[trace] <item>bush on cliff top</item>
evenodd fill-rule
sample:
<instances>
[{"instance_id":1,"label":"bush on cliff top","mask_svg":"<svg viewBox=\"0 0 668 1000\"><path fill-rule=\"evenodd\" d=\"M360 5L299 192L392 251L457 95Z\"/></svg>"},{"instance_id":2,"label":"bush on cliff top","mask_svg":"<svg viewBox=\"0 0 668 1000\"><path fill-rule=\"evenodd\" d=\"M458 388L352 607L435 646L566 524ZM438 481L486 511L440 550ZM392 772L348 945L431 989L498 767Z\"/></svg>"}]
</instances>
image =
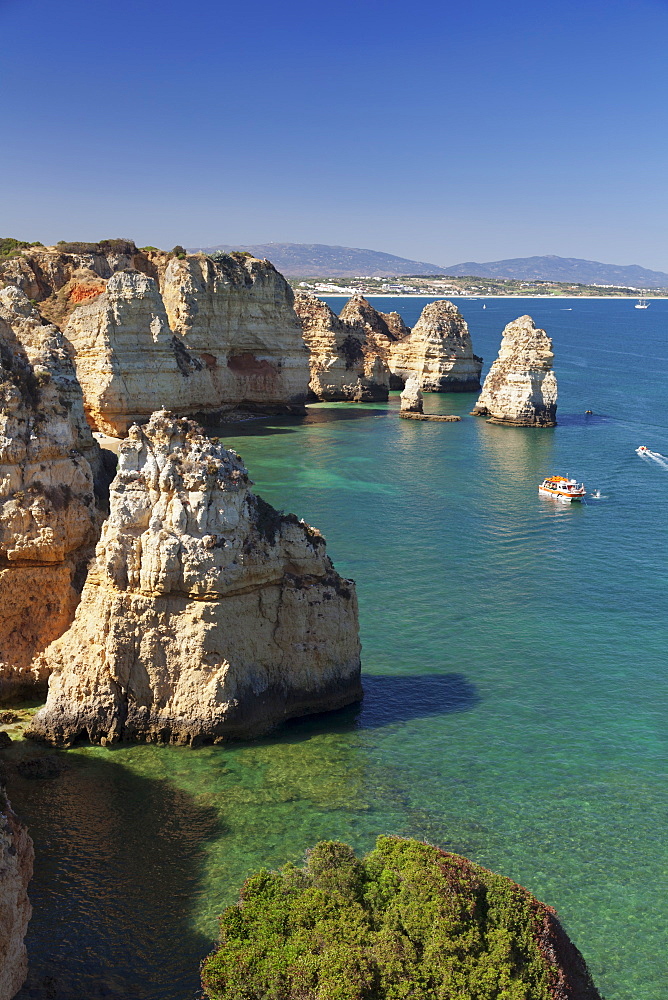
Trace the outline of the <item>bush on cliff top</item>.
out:
<instances>
[{"instance_id":1,"label":"bush on cliff top","mask_svg":"<svg viewBox=\"0 0 668 1000\"><path fill-rule=\"evenodd\" d=\"M11 238L0 238L0 258L6 258L17 255L23 249L36 246L42 246L43 244L39 242L32 242L32 243Z\"/></svg>"},{"instance_id":2,"label":"bush on cliff top","mask_svg":"<svg viewBox=\"0 0 668 1000\"><path fill-rule=\"evenodd\" d=\"M229 907L220 918L221 939L219 947L202 965L202 983L210 1000L477 1000L551 1000L550 983L557 974L538 944L548 910L521 887L458 856L417 841L380 836L375 849L360 862L346 844L322 841L308 855L305 869L288 864L278 872L260 871L244 883L239 904Z\"/></svg>"}]
</instances>

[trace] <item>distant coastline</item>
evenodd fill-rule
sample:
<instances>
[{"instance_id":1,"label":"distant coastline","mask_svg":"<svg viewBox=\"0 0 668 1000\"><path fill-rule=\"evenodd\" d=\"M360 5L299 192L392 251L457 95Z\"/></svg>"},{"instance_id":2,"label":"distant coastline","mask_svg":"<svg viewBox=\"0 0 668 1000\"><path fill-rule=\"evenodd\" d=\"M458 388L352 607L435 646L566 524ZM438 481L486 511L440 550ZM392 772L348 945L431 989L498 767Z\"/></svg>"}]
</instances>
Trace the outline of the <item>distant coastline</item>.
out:
<instances>
[{"instance_id":1,"label":"distant coastline","mask_svg":"<svg viewBox=\"0 0 668 1000\"><path fill-rule=\"evenodd\" d=\"M534 299L554 301L603 300L632 301L639 298L639 294L629 295L573 295L569 296L526 294L499 294L477 295L455 294L415 293L378 292L374 291L365 293L366 298L395 298L399 299L412 298L434 298L463 299L471 301L481 300L508 299ZM313 294L320 298L334 298L349 299L351 295L343 293L318 292ZM649 303L668 299L668 295L645 295Z\"/></svg>"}]
</instances>

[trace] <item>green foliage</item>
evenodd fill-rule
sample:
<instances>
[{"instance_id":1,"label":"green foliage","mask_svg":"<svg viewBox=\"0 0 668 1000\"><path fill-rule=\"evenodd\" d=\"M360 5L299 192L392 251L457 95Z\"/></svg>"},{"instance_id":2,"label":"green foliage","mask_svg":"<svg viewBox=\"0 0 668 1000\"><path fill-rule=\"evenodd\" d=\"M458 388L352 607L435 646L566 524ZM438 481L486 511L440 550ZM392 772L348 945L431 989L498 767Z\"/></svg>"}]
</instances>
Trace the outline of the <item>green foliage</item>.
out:
<instances>
[{"instance_id":1,"label":"green foliage","mask_svg":"<svg viewBox=\"0 0 668 1000\"><path fill-rule=\"evenodd\" d=\"M458 856L417 841L380 836L375 849L360 862L346 844L322 841L309 853L303 870L288 864L278 872L261 871L245 881L239 904L228 908L220 917L220 946L202 965L202 981L209 1000L550 1000L550 969L536 942L546 910L523 888Z\"/></svg>"},{"instance_id":2,"label":"green foliage","mask_svg":"<svg viewBox=\"0 0 668 1000\"><path fill-rule=\"evenodd\" d=\"M105 239L95 243L59 241L56 245L62 252L76 254L90 254L101 255L113 252L132 256L137 252L137 248L132 240L121 238L114 239Z\"/></svg>"},{"instance_id":3,"label":"green foliage","mask_svg":"<svg viewBox=\"0 0 668 1000\"><path fill-rule=\"evenodd\" d=\"M181 245L177 245L171 250L171 254L175 256L179 259L186 259L187 255L185 250Z\"/></svg>"},{"instance_id":4,"label":"green foliage","mask_svg":"<svg viewBox=\"0 0 668 1000\"><path fill-rule=\"evenodd\" d=\"M7 238L0 238L0 258L9 258L18 255L22 249L44 245L39 242L28 242L6 237Z\"/></svg>"}]
</instances>

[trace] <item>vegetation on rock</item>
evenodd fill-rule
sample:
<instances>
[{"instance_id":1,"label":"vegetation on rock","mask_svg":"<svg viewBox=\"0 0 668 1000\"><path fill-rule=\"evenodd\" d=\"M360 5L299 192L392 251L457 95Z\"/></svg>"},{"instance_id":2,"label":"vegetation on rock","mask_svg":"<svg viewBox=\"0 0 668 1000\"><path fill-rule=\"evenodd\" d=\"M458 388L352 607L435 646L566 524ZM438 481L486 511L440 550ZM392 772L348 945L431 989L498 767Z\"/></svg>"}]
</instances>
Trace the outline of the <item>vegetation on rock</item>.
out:
<instances>
[{"instance_id":1,"label":"vegetation on rock","mask_svg":"<svg viewBox=\"0 0 668 1000\"><path fill-rule=\"evenodd\" d=\"M382 836L371 853L359 861L350 847L338 842L322 842L309 852L304 869L288 864L278 872L260 871L244 883L239 904L229 907L220 918L221 939L218 949L203 963L202 982L210 1000L426 1000L594 1000L598 997L581 955L565 936L553 912L520 886L461 857L418 841Z\"/></svg>"},{"instance_id":2,"label":"vegetation on rock","mask_svg":"<svg viewBox=\"0 0 668 1000\"><path fill-rule=\"evenodd\" d=\"M39 241L30 243L25 241L18 240L14 238L5 237L0 239L0 259L13 257L19 254L21 250L31 247L39 247L43 245Z\"/></svg>"}]
</instances>

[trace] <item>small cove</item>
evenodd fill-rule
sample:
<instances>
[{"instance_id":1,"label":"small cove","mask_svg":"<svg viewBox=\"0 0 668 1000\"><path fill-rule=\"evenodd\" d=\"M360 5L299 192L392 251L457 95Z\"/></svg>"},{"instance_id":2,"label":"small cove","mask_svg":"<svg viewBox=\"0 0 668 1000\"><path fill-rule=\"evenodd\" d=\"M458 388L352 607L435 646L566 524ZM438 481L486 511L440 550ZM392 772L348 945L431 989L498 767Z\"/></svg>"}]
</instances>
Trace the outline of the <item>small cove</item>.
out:
<instances>
[{"instance_id":1,"label":"small cove","mask_svg":"<svg viewBox=\"0 0 668 1000\"><path fill-rule=\"evenodd\" d=\"M506 322L527 311L554 339L560 398L557 429L540 431L497 427L467 416L476 395L426 395L426 410L463 414L459 425L399 421L397 393L387 405L318 404L305 419L279 418L214 431L241 453L261 495L280 509L293 510L323 531L337 569L358 582L366 695L363 706L291 724L257 743L195 750L150 747L82 748L66 753L63 773L37 781L11 773L12 804L32 830L37 852L29 946L33 970L20 1000L192 1000L198 993L197 964L216 938L216 914L233 899L248 872L299 858L317 838L338 838L368 850L378 833L410 834L462 853L519 881L558 911L607 1000L655 1000L665 992L666 800L666 475L666 469L634 454L638 444L668 454L668 301L639 313L625 300L545 300L458 300L488 370ZM603 495L579 509L537 497L537 482L551 471L572 474ZM372 299L376 308L395 309L412 325L426 300ZM35 750L16 746L9 760Z\"/></svg>"}]
</instances>

